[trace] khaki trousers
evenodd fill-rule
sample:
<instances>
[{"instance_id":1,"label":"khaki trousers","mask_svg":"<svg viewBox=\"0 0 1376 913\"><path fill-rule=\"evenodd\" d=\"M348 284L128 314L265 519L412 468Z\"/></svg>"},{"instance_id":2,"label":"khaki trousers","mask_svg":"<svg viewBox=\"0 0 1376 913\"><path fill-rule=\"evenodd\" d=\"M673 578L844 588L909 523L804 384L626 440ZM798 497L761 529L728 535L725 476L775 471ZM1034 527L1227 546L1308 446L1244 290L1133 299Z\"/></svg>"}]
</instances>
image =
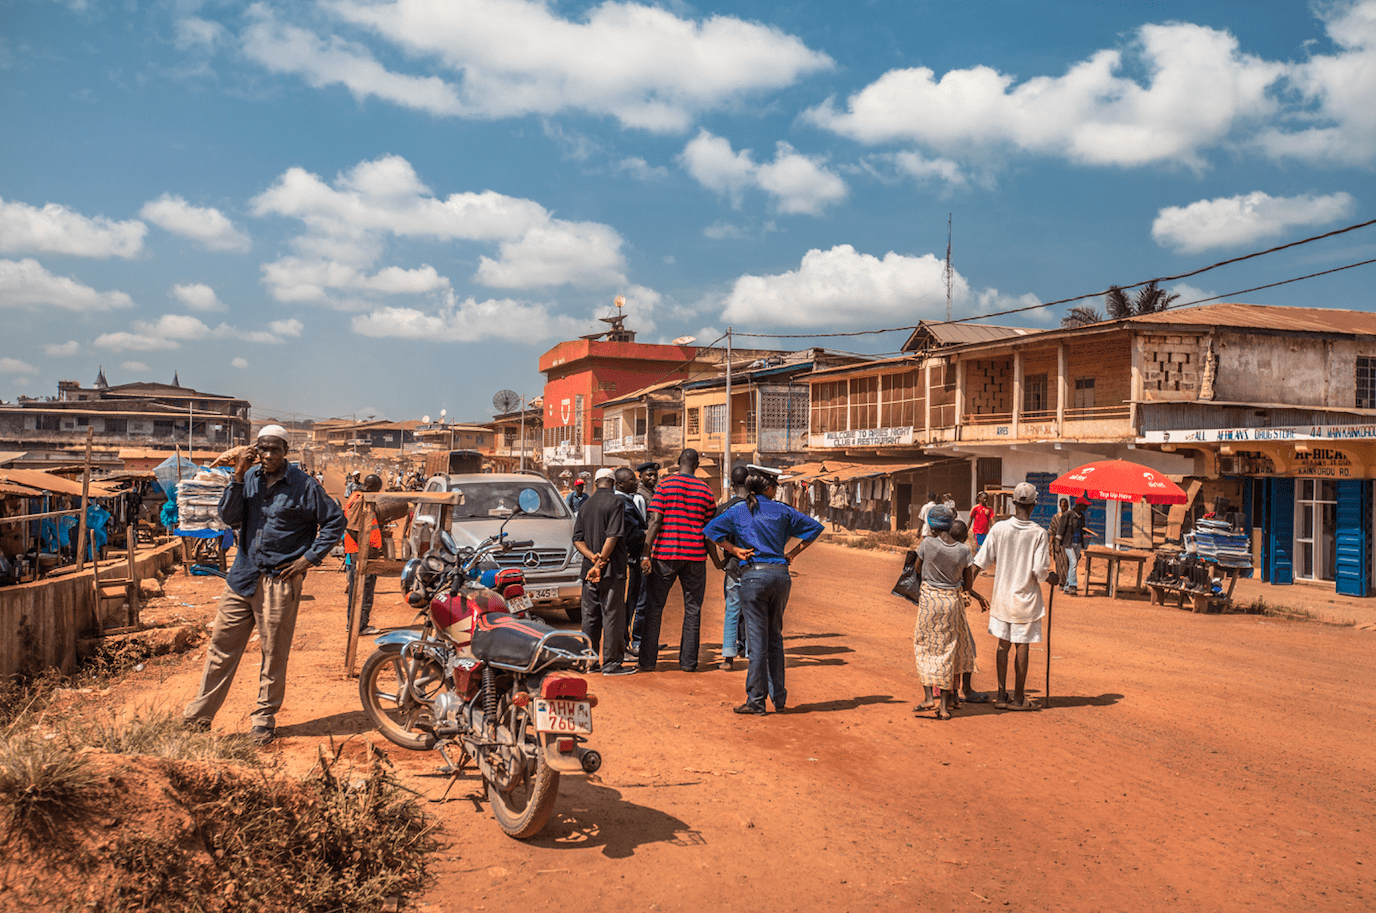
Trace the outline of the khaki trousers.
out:
<instances>
[{"instance_id":1,"label":"khaki trousers","mask_svg":"<svg viewBox=\"0 0 1376 913\"><path fill-rule=\"evenodd\" d=\"M256 627L260 636L262 660L260 669L258 703L250 719L252 726L275 728L275 715L282 705L286 688L286 672L305 575L285 580L261 574L253 597L245 597L226 587L220 598L199 693L183 712L187 720L212 720L223 704L252 632Z\"/></svg>"}]
</instances>

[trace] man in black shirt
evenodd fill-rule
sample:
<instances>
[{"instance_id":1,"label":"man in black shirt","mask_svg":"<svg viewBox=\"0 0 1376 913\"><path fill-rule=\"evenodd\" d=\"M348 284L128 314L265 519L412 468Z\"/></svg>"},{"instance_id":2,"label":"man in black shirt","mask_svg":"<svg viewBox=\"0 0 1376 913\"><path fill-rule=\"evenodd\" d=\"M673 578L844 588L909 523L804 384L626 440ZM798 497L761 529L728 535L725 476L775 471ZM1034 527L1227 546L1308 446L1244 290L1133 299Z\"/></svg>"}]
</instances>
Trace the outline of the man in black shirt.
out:
<instances>
[{"instance_id":1,"label":"man in black shirt","mask_svg":"<svg viewBox=\"0 0 1376 913\"><path fill-rule=\"evenodd\" d=\"M594 492L578 510L573 535L573 545L583 557L583 583L581 605L583 632L591 638L594 648L601 648L603 675L634 674L638 669L633 665L623 665L626 640L624 605L624 592L627 564L627 548L625 540L625 510L622 499L613 491L614 472L605 468L597 471Z\"/></svg>"}]
</instances>

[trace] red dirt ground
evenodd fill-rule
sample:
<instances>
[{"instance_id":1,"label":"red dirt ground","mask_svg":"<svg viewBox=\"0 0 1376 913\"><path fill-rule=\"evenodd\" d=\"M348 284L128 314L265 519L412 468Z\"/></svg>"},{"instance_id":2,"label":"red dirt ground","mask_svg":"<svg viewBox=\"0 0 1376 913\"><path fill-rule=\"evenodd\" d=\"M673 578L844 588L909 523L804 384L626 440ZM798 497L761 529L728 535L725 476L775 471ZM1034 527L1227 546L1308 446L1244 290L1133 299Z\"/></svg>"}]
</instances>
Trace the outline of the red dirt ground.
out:
<instances>
[{"instance_id":1,"label":"red dirt ground","mask_svg":"<svg viewBox=\"0 0 1376 913\"><path fill-rule=\"evenodd\" d=\"M901 557L822 544L799 559L786 624L791 714L737 717L746 673L716 670L722 611L719 574L710 575L699 673L676 670L680 601L669 601L659 673L592 681L599 698L593 741L606 760L598 777L565 777L553 819L543 834L525 844L507 839L492 822L478 779L436 777L437 755L395 749L370 730L342 661L344 635L343 573L320 569L308 578L275 755L288 771L304 773L329 739L371 739L384 748L443 825L448 847L435 862L436 883L412 908L447 911L570 908L614 910L1034 910L1095 911L1368 910L1376 906L1372 880L1376 700L1368 687L1376 634L1358 629L1245 615L1196 615L1133 598L1059 598L1054 606L1052 708L1019 715L969 703L948 723L911 711L919 692L910 649L914 607L888 594ZM181 706L196 690L204 648L186 656L154 661L112 692L126 706ZM209 620L220 581L177 575L153 615L175 610ZM252 644L216 728L244 731L256 691L257 658ZM384 626L410 622L394 579L379 581L374 623ZM970 614L981 655L976 687L993 690L993 643L977 610ZM1032 695L1040 700L1047 653L1038 645L1032 651Z\"/></svg>"}]
</instances>

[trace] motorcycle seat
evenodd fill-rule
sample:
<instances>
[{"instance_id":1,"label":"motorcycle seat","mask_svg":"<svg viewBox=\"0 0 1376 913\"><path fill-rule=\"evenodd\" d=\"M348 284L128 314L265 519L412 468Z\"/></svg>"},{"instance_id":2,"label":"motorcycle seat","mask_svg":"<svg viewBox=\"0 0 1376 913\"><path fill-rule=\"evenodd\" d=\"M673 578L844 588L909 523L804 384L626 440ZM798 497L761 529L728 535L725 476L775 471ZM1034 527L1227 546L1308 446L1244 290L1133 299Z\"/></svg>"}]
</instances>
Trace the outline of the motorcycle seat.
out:
<instances>
[{"instance_id":1,"label":"motorcycle seat","mask_svg":"<svg viewBox=\"0 0 1376 913\"><path fill-rule=\"evenodd\" d=\"M557 629L537 621L525 619L510 614L490 613L478 617L471 645L473 655L478 659L500 665L528 668L536 658L537 646L546 635L553 634L558 635L547 640L545 645L581 654L587 646L579 637L560 633Z\"/></svg>"}]
</instances>

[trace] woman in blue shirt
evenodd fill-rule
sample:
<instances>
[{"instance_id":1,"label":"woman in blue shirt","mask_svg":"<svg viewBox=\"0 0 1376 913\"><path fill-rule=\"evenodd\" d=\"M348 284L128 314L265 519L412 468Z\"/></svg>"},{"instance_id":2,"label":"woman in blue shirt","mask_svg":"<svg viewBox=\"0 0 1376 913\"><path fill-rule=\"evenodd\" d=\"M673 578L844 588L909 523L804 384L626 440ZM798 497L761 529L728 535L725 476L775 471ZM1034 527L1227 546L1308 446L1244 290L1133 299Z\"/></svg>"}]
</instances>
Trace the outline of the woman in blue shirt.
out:
<instances>
[{"instance_id":1,"label":"woman in blue shirt","mask_svg":"<svg viewBox=\"0 0 1376 913\"><path fill-rule=\"evenodd\" d=\"M765 715L767 695L778 713L786 708L785 665L782 638L782 621L791 587L789 564L820 535L824 528L819 522L776 500L779 471L752 465L745 486L747 499L715 517L704 529L704 536L741 562L740 600L750 661L746 682L747 702L735 708L735 713ZM787 548L790 539L801 540L791 549Z\"/></svg>"}]
</instances>

